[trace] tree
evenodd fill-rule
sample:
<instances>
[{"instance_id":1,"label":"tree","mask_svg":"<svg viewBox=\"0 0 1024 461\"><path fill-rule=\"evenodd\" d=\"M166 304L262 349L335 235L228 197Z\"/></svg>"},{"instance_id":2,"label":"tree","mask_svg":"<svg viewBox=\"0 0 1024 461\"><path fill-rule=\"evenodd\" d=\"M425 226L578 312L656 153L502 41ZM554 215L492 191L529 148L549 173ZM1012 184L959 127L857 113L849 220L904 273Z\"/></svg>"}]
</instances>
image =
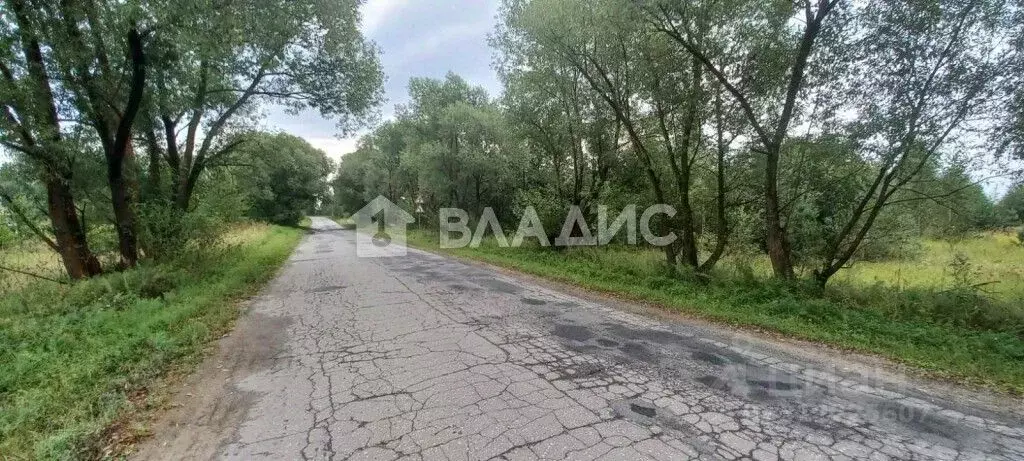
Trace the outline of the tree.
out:
<instances>
[{"instance_id":1,"label":"tree","mask_svg":"<svg viewBox=\"0 0 1024 461\"><path fill-rule=\"evenodd\" d=\"M710 88L701 62L674 54L670 39L646 26L629 2L610 0L592 4L563 0L529 2L511 1L506 3L502 28L498 36L504 55L502 62L507 81L513 83L533 74L536 81L559 73L576 78L565 83L573 91L547 92L563 103L569 121L566 127L602 123L605 131L601 143L570 139L570 152L584 147L590 152L619 151L619 138L624 138L645 173L653 202L676 204L677 214L674 220L663 219L660 224L662 232L674 231L680 239L677 244L664 247L666 262L672 266L681 263L696 270L709 271L724 253L728 235L725 173L727 146L724 120L710 117ZM703 262L698 252L699 220L694 203L695 190L701 182L700 167L709 164L714 173L716 245ZM604 107L599 111L578 111L580 98L574 94L581 85L589 93L583 103ZM711 132L722 134L710 143L702 136L707 126ZM511 87L506 94L516 95L519 88ZM560 126L544 127L555 134Z\"/></svg>"},{"instance_id":2,"label":"tree","mask_svg":"<svg viewBox=\"0 0 1024 461\"><path fill-rule=\"evenodd\" d=\"M644 9L654 27L675 41L683 51L698 60L741 108L753 133L757 152L764 156L764 210L767 248L776 277L791 279L795 277L789 239L782 217L783 209L779 194L781 156L792 126L803 108L805 90L811 58L821 45L819 40L822 36L829 37L826 20L832 16L841 0L805 0L783 9L778 3L750 2L741 1L728 4L737 12L716 27L721 33L709 37L698 32L694 25L699 24L705 3L655 2ZM737 76L726 66L713 61L711 49L726 49L736 47L747 51L745 59L755 59L757 68ZM798 21L802 24L797 31L793 28ZM781 63L785 63L784 72L779 72Z\"/></svg>"},{"instance_id":3,"label":"tree","mask_svg":"<svg viewBox=\"0 0 1024 461\"><path fill-rule=\"evenodd\" d=\"M1024 183L1017 183L1000 199L998 207L1011 212L1015 223L1020 223L1024 222Z\"/></svg>"},{"instance_id":4,"label":"tree","mask_svg":"<svg viewBox=\"0 0 1024 461\"><path fill-rule=\"evenodd\" d=\"M372 160L363 171L362 182L367 190L374 191L397 203L411 201L417 195L417 175L404 163L402 158L407 152L412 130L408 123L397 121L390 121L380 126L369 136L365 140L365 148L374 151L374 156ZM376 196L364 198L371 201Z\"/></svg>"},{"instance_id":5,"label":"tree","mask_svg":"<svg viewBox=\"0 0 1024 461\"><path fill-rule=\"evenodd\" d=\"M588 220L596 216L596 207L604 196L613 171L621 164L623 125L574 66L538 52L537 46L517 24L512 8L522 8L517 2L505 2L505 21L490 41L500 54L497 69L505 86L503 102L512 129L523 139L534 167L541 175L535 176L530 193L535 196L524 200L533 205L538 201L549 201L551 214L544 222L552 227L559 225L570 207L577 206Z\"/></svg>"},{"instance_id":6,"label":"tree","mask_svg":"<svg viewBox=\"0 0 1024 461\"><path fill-rule=\"evenodd\" d=\"M92 140L85 127L93 128L106 156L123 263L131 266L137 258L128 194L122 175L124 160L128 156L132 123L141 98L141 90L145 77L141 35L134 25L133 4L109 4L105 2L74 3L67 2L56 5L40 5L28 0L6 0L0 13L5 18L0 29L4 46L0 48L0 91L4 100L0 136L5 146L25 156L38 170L47 192L47 211L55 239L44 239L60 255L69 277L78 279L98 274L103 270L89 246L72 189L75 160ZM125 43L126 59L115 59L109 52L108 42ZM126 96L116 91L117 87L129 89Z\"/></svg>"},{"instance_id":7,"label":"tree","mask_svg":"<svg viewBox=\"0 0 1024 461\"><path fill-rule=\"evenodd\" d=\"M347 132L371 119L381 98L382 75L375 45L365 40L359 30L358 0L347 0L327 3L316 0L218 2L176 1L154 2L158 22L167 26L155 32L152 59L156 68L150 88L149 121L145 138L150 154L150 182L160 182L160 158L168 164L172 175L172 203L181 210L189 209L196 184L207 167L217 166L245 137L224 137L238 117L263 100L283 104L295 110L315 109L325 116L338 119L340 131ZM184 129L184 139L179 139L179 129Z\"/></svg>"},{"instance_id":8,"label":"tree","mask_svg":"<svg viewBox=\"0 0 1024 461\"><path fill-rule=\"evenodd\" d=\"M297 225L306 212L311 212L328 193L327 177L333 169L333 164L326 155L300 138L285 134L274 134L253 132L238 135L232 140L239 143L239 148L230 156L231 164L230 169L243 195L250 206L248 214L250 218L285 225Z\"/></svg>"},{"instance_id":9,"label":"tree","mask_svg":"<svg viewBox=\"0 0 1024 461\"><path fill-rule=\"evenodd\" d=\"M367 168L372 159L373 151L367 147L364 139L360 144L356 151L345 155L340 161L336 175L331 183L333 201L339 208L341 212L349 215L353 214L367 204L370 200L366 198L364 180Z\"/></svg>"},{"instance_id":10,"label":"tree","mask_svg":"<svg viewBox=\"0 0 1024 461\"><path fill-rule=\"evenodd\" d=\"M1020 160L1024 159L1024 5L1019 2L1007 2L1002 5L1005 14L997 17L999 30L1003 32L1006 39L1005 47L1006 51L998 65L1005 70L995 83L999 90L995 96L996 103L990 121L992 129L990 133L995 144L995 151L1001 155L1006 155Z\"/></svg>"},{"instance_id":11,"label":"tree","mask_svg":"<svg viewBox=\"0 0 1024 461\"><path fill-rule=\"evenodd\" d=\"M1000 69L995 58L1000 47L992 16L998 16L998 5L976 0L965 2L951 2L938 5L895 5L885 2L869 2L856 16L861 36L854 49L854 66L859 72L849 78L851 109L858 112L859 120L848 125L847 133L861 155L875 171L839 231L829 238L821 267L814 272L818 283L824 285L832 275L848 264L880 215L890 206L908 201L936 198L916 188L922 172L945 153L962 146L954 140L968 132L974 117L992 96Z\"/></svg>"},{"instance_id":12,"label":"tree","mask_svg":"<svg viewBox=\"0 0 1024 461\"><path fill-rule=\"evenodd\" d=\"M61 86L70 93L81 123L94 129L106 162L106 171L119 247L122 267L133 267L139 258L137 241L133 191L125 172L127 161L134 156L131 141L133 126L142 104L147 67L142 34L139 30L139 14L120 5L106 2L63 2L55 11L40 7L42 21L46 24L53 58L62 75ZM110 53L110 42L125 42L126 52L121 56Z\"/></svg>"},{"instance_id":13,"label":"tree","mask_svg":"<svg viewBox=\"0 0 1024 461\"><path fill-rule=\"evenodd\" d=\"M440 207L456 207L479 212L485 207L492 207L501 218L507 218L511 212L514 186L524 178L519 162L522 157L513 147L504 115L490 99L483 88L470 85L460 77L450 73L442 80L415 77L410 83L410 104L398 109L398 121L407 127L406 150L401 161L417 174L417 189L404 196L410 201L418 201L426 213L435 214Z\"/></svg>"}]
</instances>

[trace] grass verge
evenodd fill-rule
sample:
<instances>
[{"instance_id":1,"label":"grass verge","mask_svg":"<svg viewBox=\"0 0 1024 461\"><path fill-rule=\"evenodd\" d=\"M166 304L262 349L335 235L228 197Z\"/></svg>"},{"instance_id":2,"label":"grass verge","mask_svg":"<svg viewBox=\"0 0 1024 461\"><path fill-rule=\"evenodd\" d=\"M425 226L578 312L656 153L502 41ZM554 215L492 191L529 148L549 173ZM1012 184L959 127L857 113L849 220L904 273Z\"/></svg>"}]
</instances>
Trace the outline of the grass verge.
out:
<instances>
[{"instance_id":1,"label":"grass verge","mask_svg":"<svg viewBox=\"0 0 1024 461\"><path fill-rule=\"evenodd\" d=\"M105 430L132 408L132 398L173 368L201 355L204 345L227 331L239 313L235 301L254 292L274 275L303 235L299 229L254 224L238 227L227 233L220 248L184 253L173 263L146 265L130 271L111 274L67 287L42 281L4 294L0 299L0 459L76 459L100 457Z\"/></svg>"},{"instance_id":2,"label":"grass verge","mask_svg":"<svg viewBox=\"0 0 1024 461\"><path fill-rule=\"evenodd\" d=\"M947 293L928 289L894 290L875 285L870 286L842 283L822 295L815 295L796 287L754 277L729 275L698 281L673 274L646 252L632 248L583 248L560 251L534 247L502 248L486 244L477 248L439 249L437 232L413 231L407 236L410 245L428 250L478 260L542 277L657 305L714 321L740 326L751 327L849 350L876 354L917 368L925 374L983 386L1015 394L1024 393L1024 339L1020 333L965 326L963 322L948 320L931 306L944 302ZM1010 317L1021 313L1012 304L1000 303Z\"/></svg>"}]
</instances>

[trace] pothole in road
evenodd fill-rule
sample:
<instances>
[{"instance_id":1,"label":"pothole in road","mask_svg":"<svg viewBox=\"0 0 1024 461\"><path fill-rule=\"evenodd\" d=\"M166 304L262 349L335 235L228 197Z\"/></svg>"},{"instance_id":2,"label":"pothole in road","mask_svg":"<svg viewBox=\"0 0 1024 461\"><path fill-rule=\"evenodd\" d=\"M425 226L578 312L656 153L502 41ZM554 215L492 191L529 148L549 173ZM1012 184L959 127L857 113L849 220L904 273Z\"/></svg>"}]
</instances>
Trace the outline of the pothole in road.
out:
<instances>
[{"instance_id":1,"label":"pothole in road","mask_svg":"<svg viewBox=\"0 0 1024 461\"><path fill-rule=\"evenodd\" d=\"M727 392L731 390L731 386L726 381L714 376L704 376L696 379L697 381L706 386L712 389Z\"/></svg>"},{"instance_id":2,"label":"pothole in road","mask_svg":"<svg viewBox=\"0 0 1024 461\"><path fill-rule=\"evenodd\" d=\"M598 344L606 348L613 348L619 346L619 343L615 341L607 339L602 338L597 340Z\"/></svg>"},{"instance_id":3,"label":"pothole in road","mask_svg":"<svg viewBox=\"0 0 1024 461\"><path fill-rule=\"evenodd\" d=\"M902 404L898 402L884 401L874 406L874 412L869 414L900 424L920 432L932 434L960 441L967 440L977 436L976 432L969 426L958 424L937 413L917 407Z\"/></svg>"},{"instance_id":4,"label":"pothole in road","mask_svg":"<svg viewBox=\"0 0 1024 461\"><path fill-rule=\"evenodd\" d=\"M478 283L487 289L508 294L514 294L520 292L521 288L513 284L496 279L483 279L478 281Z\"/></svg>"},{"instance_id":5,"label":"pothole in road","mask_svg":"<svg viewBox=\"0 0 1024 461\"><path fill-rule=\"evenodd\" d=\"M728 363L728 360L718 355L711 353L700 351L695 351L690 355L695 359L707 363L714 365L724 365Z\"/></svg>"},{"instance_id":6,"label":"pothole in road","mask_svg":"<svg viewBox=\"0 0 1024 461\"><path fill-rule=\"evenodd\" d=\"M799 390L803 389L804 385L793 382L773 381L755 380L746 380L749 385L758 387L767 390L784 391Z\"/></svg>"},{"instance_id":7,"label":"pothole in road","mask_svg":"<svg viewBox=\"0 0 1024 461\"><path fill-rule=\"evenodd\" d=\"M562 324L557 324L554 329L553 335L567 339L580 342L585 342L593 337L593 333L588 328L576 325Z\"/></svg>"},{"instance_id":8,"label":"pothole in road","mask_svg":"<svg viewBox=\"0 0 1024 461\"><path fill-rule=\"evenodd\" d=\"M654 418L657 414L656 408L649 406L639 404L635 403L630 403L630 410L634 413L650 418Z\"/></svg>"},{"instance_id":9,"label":"pothole in road","mask_svg":"<svg viewBox=\"0 0 1024 461\"><path fill-rule=\"evenodd\" d=\"M658 360L658 355L652 352L642 344L634 342L629 342L619 347L619 350L628 357L634 360L646 363L656 363Z\"/></svg>"},{"instance_id":10,"label":"pothole in road","mask_svg":"<svg viewBox=\"0 0 1024 461\"><path fill-rule=\"evenodd\" d=\"M668 408L659 408L650 401L642 399L624 399L610 402L610 406L614 414L624 419L629 420L644 426L655 427L659 426L664 427L671 427L676 424L676 418Z\"/></svg>"}]
</instances>

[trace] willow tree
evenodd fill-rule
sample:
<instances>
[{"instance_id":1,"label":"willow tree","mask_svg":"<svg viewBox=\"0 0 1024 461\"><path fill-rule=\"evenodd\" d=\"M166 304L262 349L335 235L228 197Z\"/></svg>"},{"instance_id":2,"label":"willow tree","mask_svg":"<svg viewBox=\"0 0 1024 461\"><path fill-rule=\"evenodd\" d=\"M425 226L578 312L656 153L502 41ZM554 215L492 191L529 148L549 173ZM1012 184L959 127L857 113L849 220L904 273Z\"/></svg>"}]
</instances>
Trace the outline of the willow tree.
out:
<instances>
[{"instance_id":1,"label":"willow tree","mask_svg":"<svg viewBox=\"0 0 1024 461\"><path fill-rule=\"evenodd\" d=\"M619 0L584 2L569 0L536 0L528 2L512 0L505 3L502 30L507 44L503 45L505 74L525 76L562 67L570 69L595 105L614 122L615 131L601 143L587 142L590 153L604 149L594 149L599 143L618 151L619 138L624 139L647 179L648 193L655 203L675 204L678 213L671 219L662 219L659 224L661 233L675 232L679 241L663 247L668 265L682 264L696 270L710 271L724 252L729 227L725 224L724 200L716 200L716 245L703 260L698 250L698 218L693 201L700 163L709 161L709 144L703 135L704 126L714 125L710 116L713 107L712 88L700 62L674 53L672 40L647 26L640 13L630 2ZM724 196L724 159L712 162L718 196ZM569 120L576 124L600 121L579 111L567 110ZM573 93L551 93L555 98L573 102ZM520 91L522 87L510 86L507 91Z\"/></svg>"},{"instance_id":2,"label":"willow tree","mask_svg":"<svg viewBox=\"0 0 1024 461\"><path fill-rule=\"evenodd\" d=\"M133 266L138 258L130 191L124 174L125 162L131 155L131 133L143 96L146 67L140 23L146 19L135 2L37 2L29 0L8 0L0 8L0 90L3 103L0 124L0 141L9 148L21 154L38 168L47 191L47 211L53 230L53 240L41 234L49 246L59 253L69 276L76 279L98 274L102 269L89 246L73 192L74 166L77 159L89 153L89 144L98 143L104 154L122 265Z\"/></svg>"},{"instance_id":3,"label":"willow tree","mask_svg":"<svg viewBox=\"0 0 1024 461\"><path fill-rule=\"evenodd\" d=\"M641 2L642 8L653 26L676 42L684 53L697 59L711 77L715 79L741 108L752 131L756 151L764 157L764 174L763 202L768 253L776 277L788 279L795 277L791 246L785 225L779 191L781 156L792 127L803 110L808 108L807 88L808 70L816 53L830 38L830 21L842 0L803 0L795 2L739 1L722 2L683 2L661 1ZM715 48L739 50L756 64L746 72L736 74L712 58ZM711 21L710 36L693 25ZM728 14L722 5L728 6Z\"/></svg>"},{"instance_id":4,"label":"willow tree","mask_svg":"<svg viewBox=\"0 0 1024 461\"><path fill-rule=\"evenodd\" d=\"M519 152L510 145L509 131L505 119L498 106L492 101L484 88L472 85L450 72L444 79L414 78L409 83L410 103L398 108L397 121L410 129L402 161L418 174L418 190L416 194L421 201L424 211L435 214L440 207L455 207L481 212L487 207L493 207L499 215L506 215L511 208L513 186L521 177L518 166Z\"/></svg>"},{"instance_id":5,"label":"willow tree","mask_svg":"<svg viewBox=\"0 0 1024 461\"><path fill-rule=\"evenodd\" d=\"M516 1L506 1L503 6L502 20L490 43L498 51L497 70L505 88L502 101L512 127L525 142L525 147L540 174L534 175L532 187L521 200L535 206L543 205L541 214L546 226L561 226L567 211L573 206L579 207L588 221L596 217L600 201L607 196L607 187L621 162L623 125L573 65L543 53L539 46L517 22L516 16L524 3Z\"/></svg>"},{"instance_id":6,"label":"willow tree","mask_svg":"<svg viewBox=\"0 0 1024 461\"><path fill-rule=\"evenodd\" d=\"M296 110L311 109L338 121L339 131L346 134L373 117L381 99L382 75L376 46L364 38L359 29L359 0L246 0L234 2L164 0L151 2L160 27L154 33L151 57L153 64L145 139L150 153L150 183L161 179L160 164L165 162L171 171L171 200L179 210L189 210L194 190L205 169L222 161L244 138L229 139L225 134L246 113L262 103L275 103Z\"/></svg>"},{"instance_id":7,"label":"willow tree","mask_svg":"<svg viewBox=\"0 0 1024 461\"><path fill-rule=\"evenodd\" d=\"M995 109L991 104L1008 69L1001 64L1006 30L1001 27L1006 11L1002 2L985 0L945 1L927 5L915 3L898 5L878 0L859 5L852 25L858 38L851 48L848 78L843 80L844 112L856 114L856 119L841 129L869 170L859 188L859 199L837 219L837 226L829 233L815 278L820 285L825 285L832 276L850 262L882 214L893 205L910 201L938 200L943 194L930 194L920 182L935 163L947 163L960 152L972 152L971 137L989 123L985 114ZM964 188L946 188L955 192Z\"/></svg>"}]
</instances>

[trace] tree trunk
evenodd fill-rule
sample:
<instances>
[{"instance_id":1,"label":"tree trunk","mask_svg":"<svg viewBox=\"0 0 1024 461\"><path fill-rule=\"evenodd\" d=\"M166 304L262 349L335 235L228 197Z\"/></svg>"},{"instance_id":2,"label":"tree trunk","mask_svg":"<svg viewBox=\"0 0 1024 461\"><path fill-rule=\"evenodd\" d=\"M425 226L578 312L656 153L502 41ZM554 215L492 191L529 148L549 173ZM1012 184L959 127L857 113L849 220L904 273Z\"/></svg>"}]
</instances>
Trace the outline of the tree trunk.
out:
<instances>
[{"instance_id":1,"label":"tree trunk","mask_svg":"<svg viewBox=\"0 0 1024 461\"><path fill-rule=\"evenodd\" d=\"M666 263L670 268L675 269L677 265L677 261L676 250L674 245L667 245L663 247L663 249L666 259Z\"/></svg>"},{"instance_id":2,"label":"tree trunk","mask_svg":"<svg viewBox=\"0 0 1024 461\"><path fill-rule=\"evenodd\" d=\"M129 95L124 111L117 120L116 129L109 133L100 128L100 136L108 135L106 154L108 183L110 190L121 257L120 264L121 268L135 267L138 260L138 248L135 227L135 210L133 205L137 190L137 185L133 179L124 174L126 164L131 166L134 159L134 151L131 136L134 123L141 107L146 79L146 64L141 35L137 30L133 29L127 35L128 48L133 70Z\"/></svg>"},{"instance_id":3,"label":"tree trunk","mask_svg":"<svg viewBox=\"0 0 1024 461\"><path fill-rule=\"evenodd\" d=\"M699 265L699 258L697 249L693 218L693 212L690 203L688 188L685 195L681 200L680 227L680 246L678 254L681 262L694 269L698 269Z\"/></svg>"},{"instance_id":4,"label":"tree trunk","mask_svg":"<svg viewBox=\"0 0 1024 461\"><path fill-rule=\"evenodd\" d=\"M148 151L149 162L147 170L147 178L144 190L144 196L147 201L157 201L163 192L162 181L162 174L161 155L158 147L155 142L151 142Z\"/></svg>"},{"instance_id":5,"label":"tree trunk","mask_svg":"<svg viewBox=\"0 0 1024 461\"><path fill-rule=\"evenodd\" d=\"M713 269L724 254L727 246L730 234L727 212L727 206L725 168L725 157L727 149L723 134L723 125L721 99L716 93L716 149L717 153L716 158L716 245L711 255L701 264L699 271L703 273L709 272Z\"/></svg>"},{"instance_id":6,"label":"tree trunk","mask_svg":"<svg viewBox=\"0 0 1024 461\"><path fill-rule=\"evenodd\" d=\"M121 258L120 263L121 268L133 267L137 264L138 256L137 238L135 231L135 211L132 203L132 193L129 186L129 181L124 174L124 162L108 162L108 180L115 220L115 226L118 237Z\"/></svg>"},{"instance_id":7,"label":"tree trunk","mask_svg":"<svg viewBox=\"0 0 1024 461\"><path fill-rule=\"evenodd\" d=\"M178 210L187 212L190 204L191 194L192 187L190 183L190 174L192 166L190 160L186 158L182 163L175 181L176 187L174 193L174 202L175 206Z\"/></svg>"},{"instance_id":8,"label":"tree trunk","mask_svg":"<svg viewBox=\"0 0 1024 461\"><path fill-rule=\"evenodd\" d=\"M814 279L815 283L819 288L824 289L827 285L832 275L833 275L837 272L833 268L829 267L830 268L826 268L814 271Z\"/></svg>"},{"instance_id":9,"label":"tree trunk","mask_svg":"<svg viewBox=\"0 0 1024 461\"><path fill-rule=\"evenodd\" d=\"M60 256L68 274L72 279L79 280L100 274L102 270L100 264L89 248L84 229L79 219L68 179L53 175L48 175L45 179L48 202L48 211L51 221Z\"/></svg>"},{"instance_id":10,"label":"tree trunk","mask_svg":"<svg viewBox=\"0 0 1024 461\"><path fill-rule=\"evenodd\" d=\"M691 152L698 150L700 143L700 135L698 130L702 122L700 115L701 104L703 99L703 65L697 57L691 57L691 87L689 92L684 120L684 129L679 152L678 175L681 206L682 210L681 223L683 235L680 254L686 264L696 270L700 270L700 266L690 193L692 171Z\"/></svg>"},{"instance_id":11,"label":"tree trunk","mask_svg":"<svg viewBox=\"0 0 1024 461\"><path fill-rule=\"evenodd\" d=\"M192 164L188 170L184 170L185 164L182 164L182 171L188 171L189 173L183 175L179 175L179 182L175 197L175 207L182 212L188 212L191 204L191 199L194 193L202 167L200 164Z\"/></svg>"},{"instance_id":12,"label":"tree trunk","mask_svg":"<svg viewBox=\"0 0 1024 461\"><path fill-rule=\"evenodd\" d=\"M776 277L787 280L795 279L795 274L792 262L790 246L787 233L782 225L778 194L778 177L779 147L777 146L766 154L765 220L766 224L766 237L769 257Z\"/></svg>"},{"instance_id":13,"label":"tree trunk","mask_svg":"<svg viewBox=\"0 0 1024 461\"><path fill-rule=\"evenodd\" d=\"M796 57L791 70L784 104L774 136L769 143L765 144L766 168L766 186L765 190L766 208L767 245L775 276L785 280L791 280L795 277L788 234L782 224L778 193L778 170L782 147L785 140L796 109L796 101L803 83L807 64L816 39L820 33L822 22L837 2L826 0L818 0L818 10L812 14L808 6L805 29L796 53Z\"/></svg>"}]
</instances>

